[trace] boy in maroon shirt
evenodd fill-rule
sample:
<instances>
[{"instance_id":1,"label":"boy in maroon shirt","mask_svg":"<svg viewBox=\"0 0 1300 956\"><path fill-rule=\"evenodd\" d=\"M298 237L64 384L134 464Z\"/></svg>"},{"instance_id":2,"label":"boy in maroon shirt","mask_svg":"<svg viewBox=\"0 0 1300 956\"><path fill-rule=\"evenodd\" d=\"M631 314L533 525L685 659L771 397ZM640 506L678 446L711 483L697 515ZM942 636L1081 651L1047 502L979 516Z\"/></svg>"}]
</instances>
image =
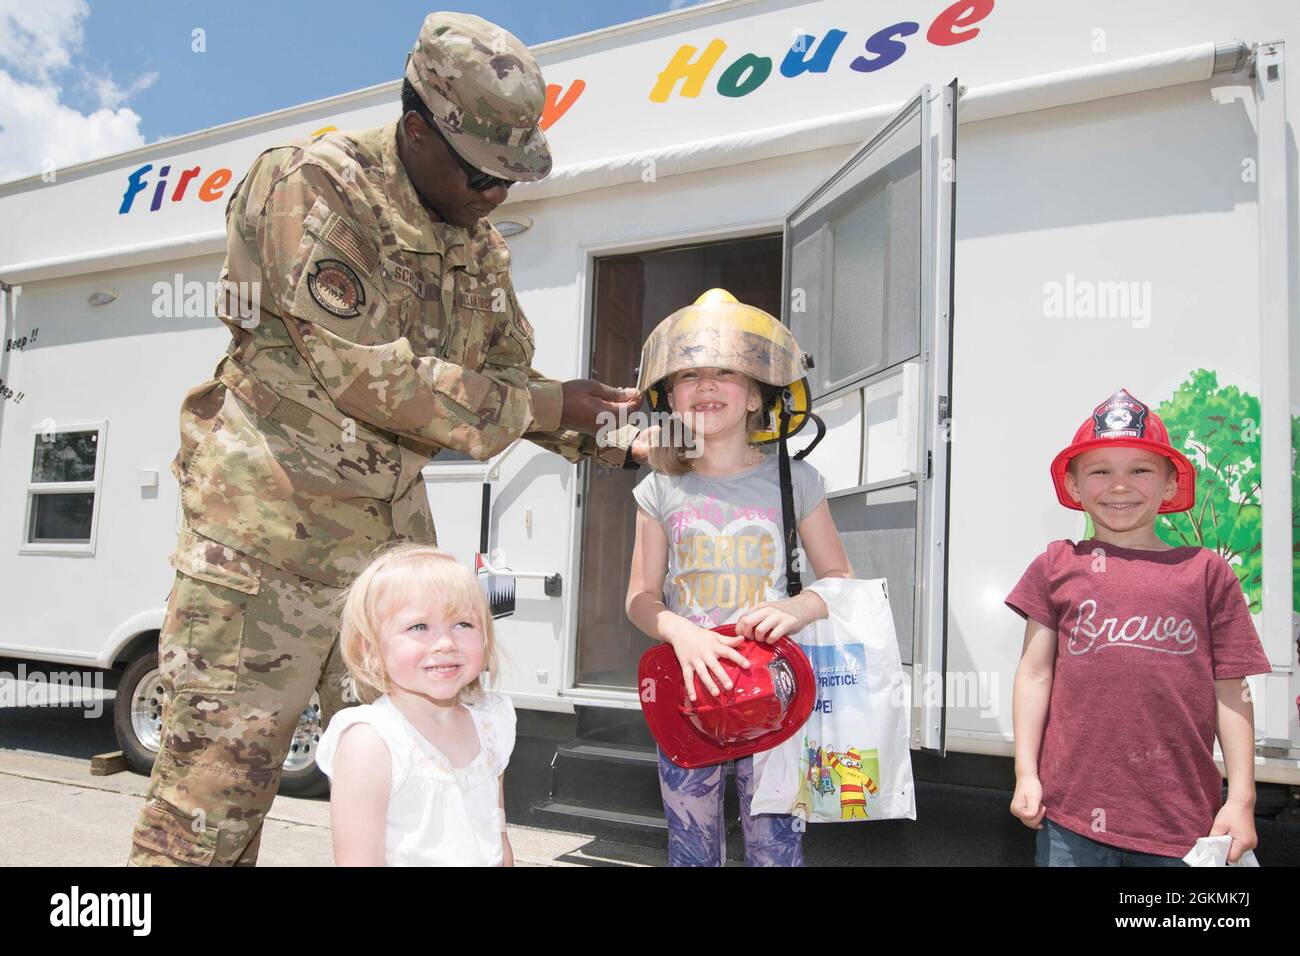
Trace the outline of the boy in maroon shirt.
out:
<instances>
[{"instance_id":1,"label":"boy in maroon shirt","mask_svg":"<svg viewBox=\"0 0 1300 956\"><path fill-rule=\"evenodd\" d=\"M1038 829L1036 863L1041 866L1178 865L1199 837L1230 833L1232 863L1256 846L1253 709L1243 677L1270 671L1235 573L1218 553L1194 546L1171 548L1155 535L1157 514L1187 510L1195 504L1195 469L1170 443L1162 421L1124 389L1097 407L1050 469L1060 503L1091 515L1096 536L1083 542L1055 541L1034 560L1005 603L1027 620L1024 647L1012 689L1017 781L1011 811L1028 826ZM1228 777L1228 800L1220 806L1222 780L1213 758L1216 728Z\"/></svg>"}]
</instances>

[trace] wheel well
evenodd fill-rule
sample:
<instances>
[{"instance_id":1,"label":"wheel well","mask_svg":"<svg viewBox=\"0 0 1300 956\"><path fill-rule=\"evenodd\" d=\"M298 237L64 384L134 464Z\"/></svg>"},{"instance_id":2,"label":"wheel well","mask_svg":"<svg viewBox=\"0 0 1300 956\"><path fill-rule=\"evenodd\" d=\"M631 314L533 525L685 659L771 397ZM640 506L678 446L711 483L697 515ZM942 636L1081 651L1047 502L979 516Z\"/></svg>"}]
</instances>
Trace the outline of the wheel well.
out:
<instances>
[{"instance_id":1,"label":"wheel well","mask_svg":"<svg viewBox=\"0 0 1300 956\"><path fill-rule=\"evenodd\" d=\"M141 655L148 652L151 648L156 651L160 632L156 630L149 630L136 635L129 640L119 651L113 661L113 667L124 667Z\"/></svg>"}]
</instances>

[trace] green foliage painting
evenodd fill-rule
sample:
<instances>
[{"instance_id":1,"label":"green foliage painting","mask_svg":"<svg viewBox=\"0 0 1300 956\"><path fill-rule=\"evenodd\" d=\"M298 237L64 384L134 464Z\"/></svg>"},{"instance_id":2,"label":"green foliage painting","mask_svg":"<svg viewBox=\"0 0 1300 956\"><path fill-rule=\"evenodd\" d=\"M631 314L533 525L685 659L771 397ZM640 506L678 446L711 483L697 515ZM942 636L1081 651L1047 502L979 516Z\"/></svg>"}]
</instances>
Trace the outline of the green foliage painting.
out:
<instances>
[{"instance_id":1,"label":"green foliage painting","mask_svg":"<svg viewBox=\"0 0 1300 956\"><path fill-rule=\"evenodd\" d=\"M1195 545L1217 551L1234 569L1253 614L1261 610L1262 545L1261 541L1259 399L1232 386L1219 387L1216 372L1200 369L1192 373L1171 398L1154 409L1168 428L1171 442L1188 456L1197 470L1196 506L1188 512L1160 515L1155 528L1160 538L1172 546ZM1293 459L1292 470L1293 609L1300 612L1300 503L1300 477L1295 466L1295 449L1300 448L1300 418L1291 417ZM1094 532L1089 517L1085 534Z\"/></svg>"},{"instance_id":2,"label":"green foliage painting","mask_svg":"<svg viewBox=\"0 0 1300 956\"><path fill-rule=\"evenodd\" d=\"M1219 388L1215 372L1199 369L1181 385L1170 401L1161 403L1155 410L1166 425L1172 443L1186 454L1197 469L1196 506L1187 512L1162 515L1156 526L1159 536L1171 545L1197 545L1217 551L1235 570L1253 613L1260 610L1262 564L1259 441L1260 408L1258 399L1233 387Z\"/></svg>"}]
</instances>

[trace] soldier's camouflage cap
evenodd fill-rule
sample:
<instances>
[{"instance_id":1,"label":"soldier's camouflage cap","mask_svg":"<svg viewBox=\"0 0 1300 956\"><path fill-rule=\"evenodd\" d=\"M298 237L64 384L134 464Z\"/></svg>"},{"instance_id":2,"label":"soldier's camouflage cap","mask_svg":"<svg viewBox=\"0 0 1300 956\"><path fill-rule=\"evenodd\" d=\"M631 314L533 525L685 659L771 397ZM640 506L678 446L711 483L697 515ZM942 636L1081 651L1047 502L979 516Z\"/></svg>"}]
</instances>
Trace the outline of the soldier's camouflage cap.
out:
<instances>
[{"instance_id":1,"label":"soldier's camouflage cap","mask_svg":"<svg viewBox=\"0 0 1300 956\"><path fill-rule=\"evenodd\" d=\"M513 181L536 181L546 176L552 168L550 150L539 124L545 102L546 86L539 66L521 41L505 29L474 15L439 11L427 16L405 66L405 78L410 81L456 152L469 164L494 176Z\"/></svg>"}]
</instances>

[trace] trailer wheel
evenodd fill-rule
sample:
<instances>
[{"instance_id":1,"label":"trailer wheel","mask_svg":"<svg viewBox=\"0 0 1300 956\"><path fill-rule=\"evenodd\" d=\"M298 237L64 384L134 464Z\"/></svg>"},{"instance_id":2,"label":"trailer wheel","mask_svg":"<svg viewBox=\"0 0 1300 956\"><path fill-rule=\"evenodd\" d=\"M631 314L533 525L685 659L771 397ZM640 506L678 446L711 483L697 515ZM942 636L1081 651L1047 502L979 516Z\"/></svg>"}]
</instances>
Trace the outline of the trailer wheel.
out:
<instances>
[{"instance_id":1,"label":"trailer wheel","mask_svg":"<svg viewBox=\"0 0 1300 956\"><path fill-rule=\"evenodd\" d=\"M151 773L160 746L162 719L168 696L158 668L156 648L135 658L125 669L119 682L113 717L116 736L128 766L136 772L147 775ZM298 797L322 796L328 793L328 779L315 765L315 749L321 733L319 692L313 692L312 698L300 716L282 771L279 792Z\"/></svg>"},{"instance_id":2,"label":"trailer wheel","mask_svg":"<svg viewBox=\"0 0 1300 956\"><path fill-rule=\"evenodd\" d=\"M314 691L310 701L300 717L283 766L279 792L296 797L310 797L323 796L329 792L328 778L315 766L315 752L322 730L320 718L321 706L319 691Z\"/></svg>"},{"instance_id":3,"label":"trailer wheel","mask_svg":"<svg viewBox=\"0 0 1300 956\"><path fill-rule=\"evenodd\" d=\"M113 712L114 728L118 743L129 767L137 773L150 774L159 749L163 712L167 699L167 693L162 683L155 649L135 658L125 669L119 682Z\"/></svg>"}]
</instances>

